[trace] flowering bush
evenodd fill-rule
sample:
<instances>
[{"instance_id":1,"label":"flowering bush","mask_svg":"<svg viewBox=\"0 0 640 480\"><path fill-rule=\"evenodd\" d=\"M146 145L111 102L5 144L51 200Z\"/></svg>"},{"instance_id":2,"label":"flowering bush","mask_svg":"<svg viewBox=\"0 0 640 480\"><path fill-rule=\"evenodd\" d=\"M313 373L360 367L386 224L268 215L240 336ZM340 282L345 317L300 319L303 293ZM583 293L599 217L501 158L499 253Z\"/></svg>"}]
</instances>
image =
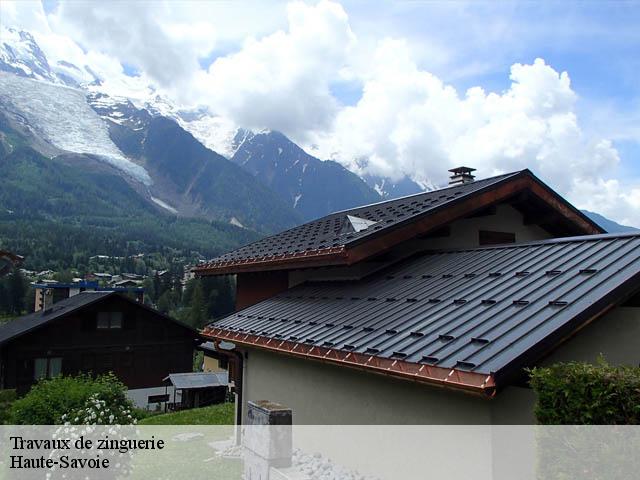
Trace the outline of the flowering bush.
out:
<instances>
[{"instance_id":1,"label":"flowering bush","mask_svg":"<svg viewBox=\"0 0 640 480\"><path fill-rule=\"evenodd\" d=\"M107 400L101 398L100 394L97 393L90 396L82 407L61 416L61 421L66 425L125 425L136 424L137 421L133 414L132 406L124 402L107 402Z\"/></svg>"},{"instance_id":2,"label":"flowering bush","mask_svg":"<svg viewBox=\"0 0 640 480\"><path fill-rule=\"evenodd\" d=\"M133 424L135 417L132 402L126 398L126 387L112 374L106 374L94 379L87 375L72 376L65 377L61 376L48 380L43 380L34 386L28 394L13 403L10 417L10 421L14 424L31 425L76 424Z\"/></svg>"}]
</instances>

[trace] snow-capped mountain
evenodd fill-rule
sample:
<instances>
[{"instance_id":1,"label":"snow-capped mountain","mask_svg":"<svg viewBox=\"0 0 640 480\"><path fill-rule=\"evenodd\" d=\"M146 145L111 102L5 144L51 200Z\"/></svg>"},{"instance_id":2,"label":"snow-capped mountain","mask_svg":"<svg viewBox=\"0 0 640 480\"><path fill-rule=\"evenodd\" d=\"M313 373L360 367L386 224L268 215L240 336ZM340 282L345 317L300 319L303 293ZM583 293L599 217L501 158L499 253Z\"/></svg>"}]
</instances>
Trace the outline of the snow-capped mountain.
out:
<instances>
[{"instance_id":1,"label":"snow-capped mountain","mask_svg":"<svg viewBox=\"0 0 640 480\"><path fill-rule=\"evenodd\" d=\"M429 190L434 188L424 188L406 176L397 181L394 181L388 178L369 174L362 175L362 179L380 195L383 199L393 199L419 193L425 190Z\"/></svg>"},{"instance_id":2,"label":"snow-capped mountain","mask_svg":"<svg viewBox=\"0 0 640 480\"><path fill-rule=\"evenodd\" d=\"M107 125L88 104L84 91L57 84L35 80L5 73L0 73L0 104L11 117L20 119L26 123L32 131L53 146L63 151L94 155L124 172L144 185L152 185L152 180L144 167L131 161L117 147L110 138Z\"/></svg>"},{"instance_id":3,"label":"snow-capped mountain","mask_svg":"<svg viewBox=\"0 0 640 480\"><path fill-rule=\"evenodd\" d=\"M268 131L256 133L240 129L237 133L232 144L235 151L231 161L241 166L277 193L306 219L318 218L329 213L379 201L381 197L360 178L334 161L322 161L308 154L280 132Z\"/></svg>"},{"instance_id":4,"label":"snow-capped mountain","mask_svg":"<svg viewBox=\"0 0 640 480\"><path fill-rule=\"evenodd\" d=\"M145 162L129 143L121 141L124 128L140 132L151 118L158 116L172 119L207 148L242 165L264 184L277 191L291 207L301 212L306 219L327 213L334 207L347 208L361 203L413 193L416 185L409 179L394 184L383 178L363 177L369 188L342 166L334 162L323 162L305 152L283 136L264 142L269 132L253 132L240 128L228 119L213 114L205 107L185 110L158 93L151 86L135 84L135 88L111 88L110 79L101 79L87 66L64 61L50 62L31 33L0 27L0 71L8 72L0 82L0 96L4 92L3 103L11 108L14 114L21 115L53 146L63 151L94 154L151 188L150 198L159 198L168 211L183 211L171 203L177 199L153 195L153 176L147 172ZM320 180L336 186L335 190L316 187ZM45 105L49 114L41 113L40 105ZM9 97L18 92L18 96L11 103ZM281 158L278 148L288 152ZM272 149L274 142L283 144ZM60 116L65 117L64 121L55 121ZM132 78L133 84L140 79Z\"/></svg>"},{"instance_id":5,"label":"snow-capped mountain","mask_svg":"<svg viewBox=\"0 0 640 480\"><path fill-rule=\"evenodd\" d=\"M29 146L54 161L72 153L76 159L86 157L85 168L94 168L96 160L117 170L144 199L166 213L223 221L259 231L270 232L294 225L301 220L286 203L252 176L219 154L207 148L179 124L194 125L194 129L205 129L197 123L201 119L192 112L182 112L165 99L148 91L134 99L109 95L101 80L92 75L87 69L67 62L50 63L31 35L3 28L0 37L0 114L3 120L0 130L0 141L6 132L20 132L21 138L27 139Z\"/></svg>"},{"instance_id":6,"label":"snow-capped mountain","mask_svg":"<svg viewBox=\"0 0 640 480\"><path fill-rule=\"evenodd\" d=\"M36 80L46 81L52 83L76 87L85 84L98 81L98 76L87 66L77 66L67 61L59 61L54 64L50 64L46 56L37 43L33 36L28 32L0 26L0 70Z\"/></svg>"}]
</instances>

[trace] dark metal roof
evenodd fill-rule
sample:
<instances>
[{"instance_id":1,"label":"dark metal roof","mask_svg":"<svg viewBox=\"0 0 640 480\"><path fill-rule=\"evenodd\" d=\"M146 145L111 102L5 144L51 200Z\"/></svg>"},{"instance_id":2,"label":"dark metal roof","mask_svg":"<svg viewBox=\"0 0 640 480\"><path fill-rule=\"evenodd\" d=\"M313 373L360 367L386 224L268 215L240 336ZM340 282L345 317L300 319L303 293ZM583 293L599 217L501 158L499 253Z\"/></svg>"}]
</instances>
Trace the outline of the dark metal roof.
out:
<instances>
[{"instance_id":1,"label":"dark metal roof","mask_svg":"<svg viewBox=\"0 0 640 480\"><path fill-rule=\"evenodd\" d=\"M216 258L195 268L195 273L205 273L231 266L264 262L276 262L285 260L306 259L331 255L340 255L348 249L372 239L377 236L424 218L479 193L491 190L514 180L526 177L535 181L557 197L554 202L563 205L588 225L592 227L590 233L602 232L601 228L538 180L528 169L517 172L450 186L442 189L426 192L334 213L250 244ZM357 226L351 217L356 217Z\"/></svg>"},{"instance_id":2,"label":"dark metal roof","mask_svg":"<svg viewBox=\"0 0 640 480\"><path fill-rule=\"evenodd\" d=\"M73 296L59 301L53 304L51 308L32 313L6 322L0 326L0 344L27 333L48 323L112 296L116 296L143 309L177 324L184 328L193 332L197 335L197 331L191 327L164 314L115 291L85 291Z\"/></svg>"},{"instance_id":3,"label":"dark metal roof","mask_svg":"<svg viewBox=\"0 0 640 480\"><path fill-rule=\"evenodd\" d=\"M474 192L517 174L516 172L441 189L334 213L250 244L212 260L212 263L255 258L292 253L302 253L306 251L344 247L397 223L410 219L450 202L457 198ZM377 223L360 232L350 231L345 226L348 215L376 222Z\"/></svg>"},{"instance_id":4,"label":"dark metal roof","mask_svg":"<svg viewBox=\"0 0 640 480\"><path fill-rule=\"evenodd\" d=\"M0 343L3 343L13 338L21 335L68 314L74 311L87 306L114 293L112 292L84 292L79 294L55 303L51 308L20 317L0 325Z\"/></svg>"},{"instance_id":5,"label":"dark metal roof","mask_svg":"<svg viewBox=\"0 0 640 480\"><path fill-rule=\"evenodd\" d=\"M193 389L208 388L222 386L226 386L228 382L227 372L214 373L204 372L197 372L193 373L183 373L171 374L162 381L168 381L177 389Z\"/></svg>"},{"instance_id":6,"label":"dark metal roof","mask_svg":"<svg viewBox=\"0 0 640 480\"><path fill-rule=\"evenodd\" d=\"M411 258L360 281L309 283L296 287L212 324L204 333L214 337L242 343L242 335L270 339L272 347L280 341L398 361L398 365L417 364L464 372L498 376L539 356L584 323L640 287L640 234L622 235L597 235L558 239L522 244L428 253Z\"/></svg>"}]
</instances>

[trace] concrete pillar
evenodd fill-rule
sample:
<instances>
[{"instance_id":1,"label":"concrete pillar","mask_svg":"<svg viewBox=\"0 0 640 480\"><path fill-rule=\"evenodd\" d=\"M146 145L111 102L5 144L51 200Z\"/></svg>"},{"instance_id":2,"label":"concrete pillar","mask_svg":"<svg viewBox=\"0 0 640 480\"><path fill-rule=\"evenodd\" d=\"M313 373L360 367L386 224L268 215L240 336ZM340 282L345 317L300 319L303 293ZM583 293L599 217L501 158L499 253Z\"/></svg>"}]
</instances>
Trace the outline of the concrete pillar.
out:
<instances>
[{"instance_id":1,"label":"concrete pillar","mask_svg":"<svg viewBox=\"0 0 640 480\"><path fill-rule=\"evenodd\" d=\"M246 480L270 480L272 468L283 468L291 465L292 449L292 410L282 405L268 401L247 401L247 423L243 430L244 471Z\"/></svg>"}]
</instances>

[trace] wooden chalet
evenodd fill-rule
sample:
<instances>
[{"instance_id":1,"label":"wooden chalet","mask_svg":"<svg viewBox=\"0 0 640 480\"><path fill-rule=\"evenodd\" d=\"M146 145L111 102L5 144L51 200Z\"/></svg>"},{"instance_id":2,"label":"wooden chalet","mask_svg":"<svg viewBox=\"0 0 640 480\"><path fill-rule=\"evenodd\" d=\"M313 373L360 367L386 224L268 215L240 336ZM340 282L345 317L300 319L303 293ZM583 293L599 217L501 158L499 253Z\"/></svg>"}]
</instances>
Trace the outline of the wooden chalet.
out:
<instances>
[{"instance_id":1,"label":"wooden chalet","mask_svg":"<svg viewBox=\"0 0 640 480\"><path fill-rule=\"evenodd\" d=\"M73 375L83 372L94 374L113 372L130 390L162 387L164 378L170 374L192 371L194 348L200 343L197 332L191 328L122 294L105 291L86 291L60 301L41 311L15 319L0 326L0 388L17 389L19 393L25 393L39 379L53 377L60 374Z\"/></svg>"}]
</instances>

